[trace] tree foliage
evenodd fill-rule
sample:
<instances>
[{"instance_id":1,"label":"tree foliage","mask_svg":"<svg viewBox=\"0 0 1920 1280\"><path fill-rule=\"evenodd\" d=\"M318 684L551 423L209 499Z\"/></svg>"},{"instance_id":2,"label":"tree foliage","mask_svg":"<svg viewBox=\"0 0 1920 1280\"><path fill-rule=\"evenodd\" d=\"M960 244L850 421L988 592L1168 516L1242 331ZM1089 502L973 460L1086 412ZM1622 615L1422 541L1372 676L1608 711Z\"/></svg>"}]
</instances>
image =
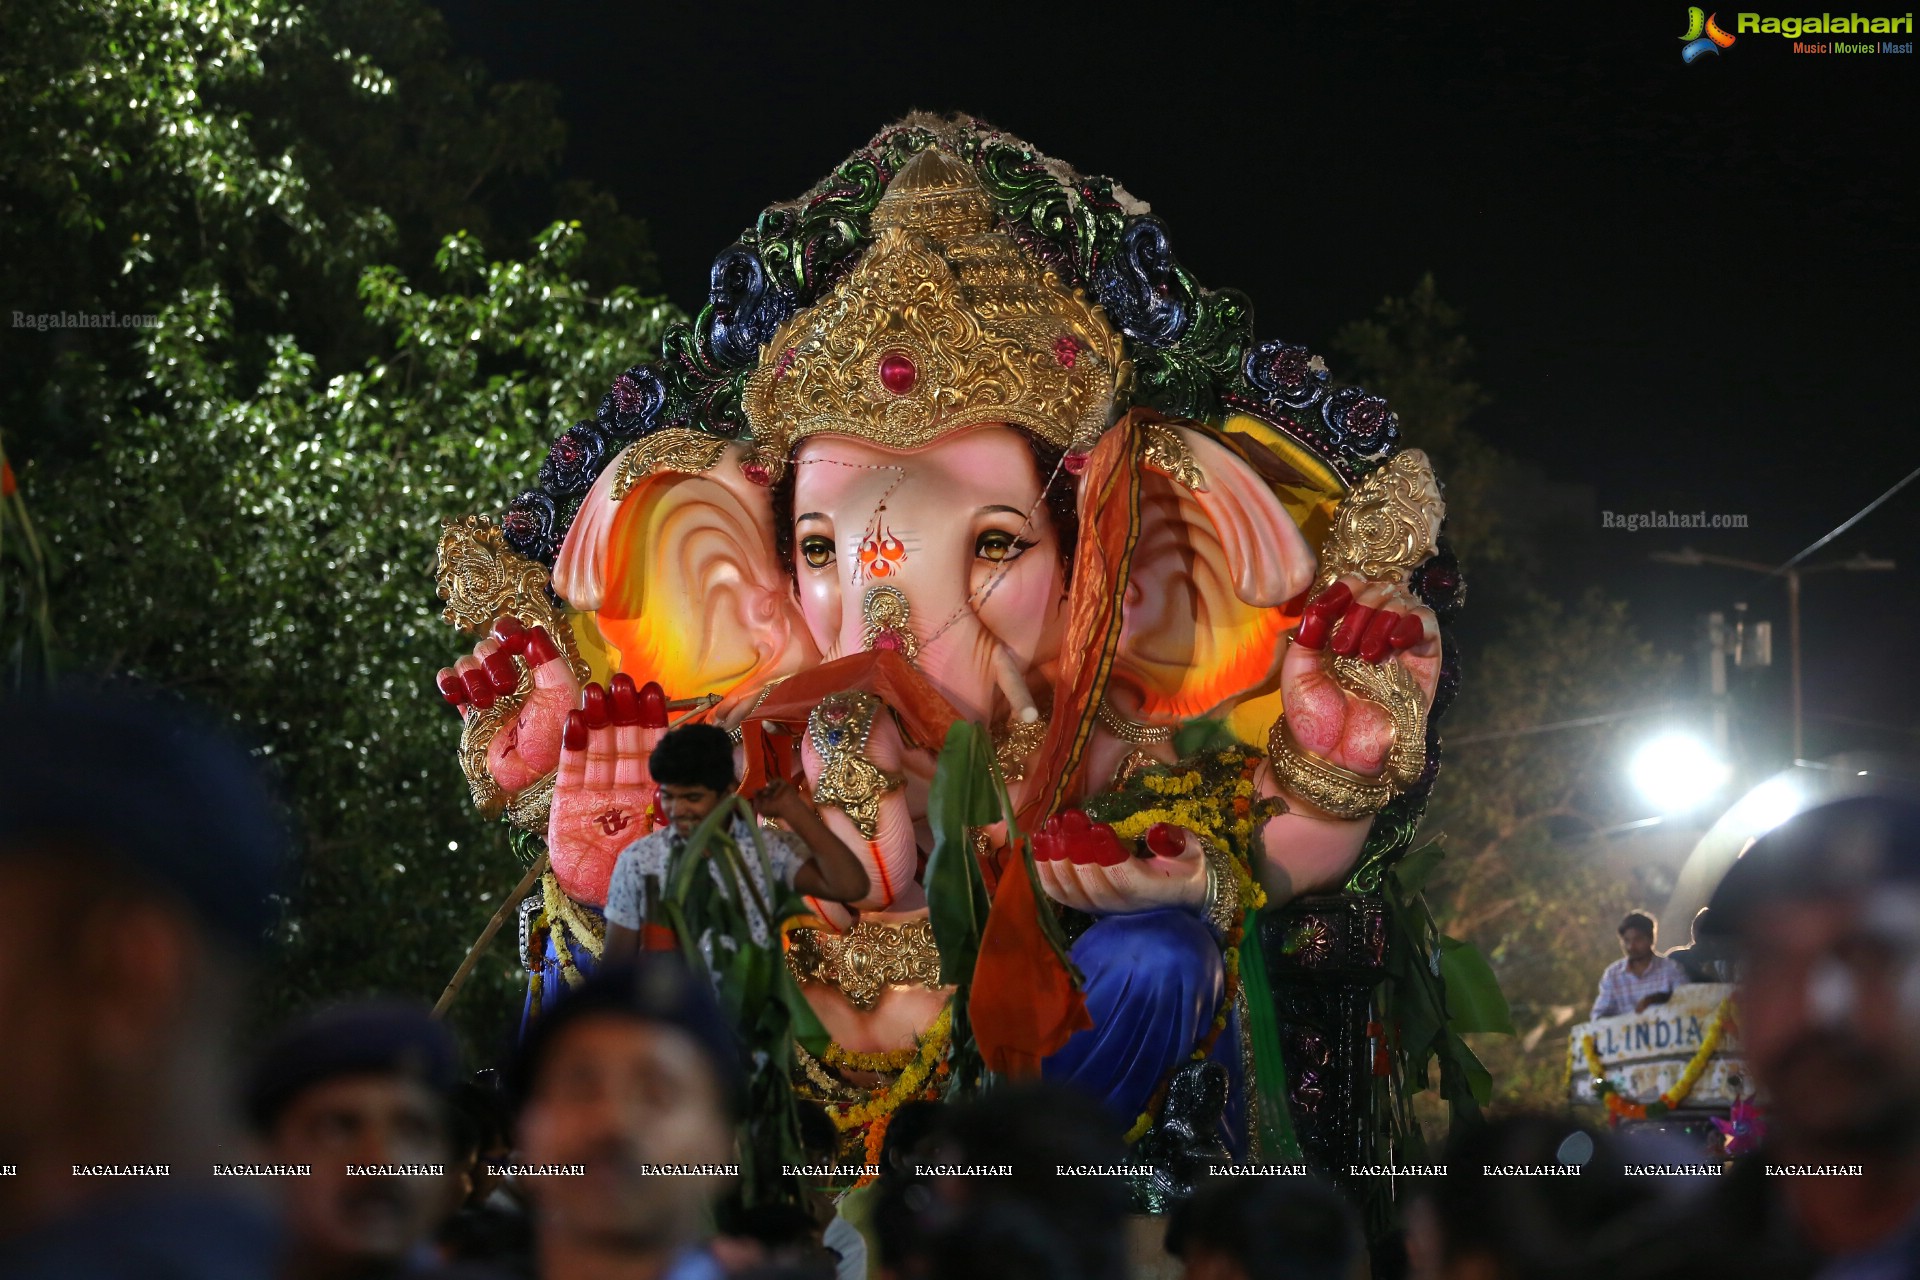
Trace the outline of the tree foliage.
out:
<instances>
[{"instance_id":1,"label":"tree foliage","mask_svg":"<svg viewBox=\"0 0 1920 1280\"><path fill-rule=\"evenodd\" d=\"M433 595L433 554L442 518L500 507L537 467L550 437L624 367L657 346L671 309L631 287L594 288L593 271L644 271L640 234L601 197L553 188L544 203L586 200L617 250L595 264L578 221L553 222L517 260L491 260L484 242L542 203L511 183L550 168L561 138L549 89L496 85L445 58L438 17L424 5L321 2L27 4L0 17L0 142L8 202L0 269L25 310L153 315L152 327L9 332L4 427L51 566L53 627L66 667L131 673L224 710L272 762L299 820L306 848L268 1013L370 989L433 997L520 872L500 827L475 817L452 757L458 729L430 681L460 648ZM480 969L460 1011L486 1049L509 1022L517 966L504 946Z\"/></svg>"}]
</instances>

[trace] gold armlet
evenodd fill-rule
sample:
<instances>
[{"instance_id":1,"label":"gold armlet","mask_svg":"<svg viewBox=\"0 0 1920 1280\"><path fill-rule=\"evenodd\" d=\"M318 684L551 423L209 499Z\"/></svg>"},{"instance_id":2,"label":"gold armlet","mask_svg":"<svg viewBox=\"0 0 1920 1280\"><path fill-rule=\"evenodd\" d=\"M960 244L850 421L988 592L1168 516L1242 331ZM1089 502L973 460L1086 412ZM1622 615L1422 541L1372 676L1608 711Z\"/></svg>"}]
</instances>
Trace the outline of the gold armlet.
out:
<instances>
[{"instance_id":1,"label":"gold armlet","mask_svg":"<svg viewBox=\"0 0 1920 1280\"><path fill-rule=\"evenodd\" d=\"M1103 697L1096 708L1096 716L1098 723L1121 740L1138 745L1157 744L1172 741L1179 726L1144 723L1123 717L1111 707L1110 703Z\"/></svg>"},{"instance_id":2,"label":"gold armlet","mask_svg":"<svg viewBox=\"0 0 1920 1280\"><path fill-rule=\"evenodd\" d=\"M869 841L876 837L879 800L883 795L903 785L903 778L884 772L867 759L865 752L875 719L882 706L877 696L851 691L830 695L817 704L808 720L808 736L823 765L813 787L813 802L840 807Z\"/></svg>"}]
</instances>

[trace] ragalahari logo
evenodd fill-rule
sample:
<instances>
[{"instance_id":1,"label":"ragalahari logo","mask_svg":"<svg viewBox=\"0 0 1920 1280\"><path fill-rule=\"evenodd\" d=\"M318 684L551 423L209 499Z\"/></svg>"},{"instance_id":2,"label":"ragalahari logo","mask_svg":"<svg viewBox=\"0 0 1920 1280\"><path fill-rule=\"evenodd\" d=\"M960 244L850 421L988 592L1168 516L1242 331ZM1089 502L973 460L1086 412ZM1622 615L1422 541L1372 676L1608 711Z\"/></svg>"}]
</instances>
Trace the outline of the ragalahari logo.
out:
<instances>
[{"instance_id":1,"label":"ragalahari logo","mask_svg":"<svg viewBox=\"0 0 1920 1280\"><path fill-rule=\"evenodd\" d=\"M1689 65L1705 54L1717 54L1719 49L1729 47L1735 42L1735 37L1716 25L1717 14L1710 15L1698 7L1688 7L1688 30L1679 38L1684 42L1681 54L1684 62Z\"/></svg>"}]
</instances>

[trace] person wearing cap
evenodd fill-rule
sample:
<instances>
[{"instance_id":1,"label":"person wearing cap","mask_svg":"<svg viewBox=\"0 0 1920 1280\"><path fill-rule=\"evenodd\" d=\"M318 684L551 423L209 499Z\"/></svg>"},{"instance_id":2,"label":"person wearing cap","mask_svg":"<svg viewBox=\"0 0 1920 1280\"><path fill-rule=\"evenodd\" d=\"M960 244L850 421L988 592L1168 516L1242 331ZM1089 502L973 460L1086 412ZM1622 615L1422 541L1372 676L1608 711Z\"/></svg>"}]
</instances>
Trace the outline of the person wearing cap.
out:
<instances>
[{"instance_id":1,"label":"person wearing cap","mask_svg":"<svg viewBox=\"0 0 1920 1280\"><path fill-rule=\"evenodd\" d=\"M1689 946L1671 949L1665 957L1680 966L1688 983L1721 983L1731 981L1733 969L1729 946L1710 907L1700 907L1691 921Z\"/></svg>"},{"instance_id":2,"label":"person wearing cap","mask_svg":"<svg viewBox=\"0 0 1920 1280\"><path fill-rule=\"evenodd\" d=\"M675 953L645 953L630 964L605 967L560 1000L528 1030L511 1073L510 1089L518 1105L517 1150L519 1184L534 1206L536 1273L544 1280L589 1276L618 1280L716 1280L722 1269L705 1247L711 1206L735 1177L734 1125L746 1090L739 1047L708 990Z\"/></svg>"},{"instance_id":3,"label":"person wearing cap","mask_svg":"<svg viewBox=\"0 0 1920 1280\"><path fill-rule=\"evenodd\" d=\"M1753 843L1712 896L1713 917L1736 941L1741 976L1736 1009L1743 1055L1757 1090L1767 1131L1760 1152L1736 1162L1705 1203L1683 1220L1649 1223L1639 1236L1622 1240L1605 1273L1617 1277L1820 1277L1825 1280L1920 1276L1920 794L1890 788L1875 794L1849 795L1804 811Z\"/></svg>"},{"instance_id":4,"label":"person wearing cap","mask_svg":"<svg viewBox=\"0 0 1920 1280\"><path fill-rule=\"evenodd\" d=\"M0 1272L12 1280L165 1276L172 1280L253 1280L273 1272L280 1243L271 1212L249 1196L245 1181L214 1174L241 1149L227 1048L244 988L273 920L272 899L283 877L288 844L283 818L246 751L183 709L126 692L66 692L0 703L0 860L11 906L0 939Z\"/></svg>"},{"instance_id":5,"label":"person wearing cap","mask_svg":"<svg viewBox=\"0 0 1920 1280\"><path fill-rule=\"evenodd\" d=\"M654 921L659 897L675 862L695 828L738 788L732 744L725 731L713 725L691 724L667 732L648 758L648 771L659 787L660 803L667 825L623 849L611 877L605 909L608 928L602 961L615 964L645 949L666 949L674 944L669 930ZM748 875L761 902L774 900L759 858L754 856L756 833L775 879L804 895L835 902L854 902L869 893L869 876L856 854L824 824L811 804L783 779L775 779L752 797L758 812L791 828L761 827L757 834L742 817L733 821L729 833L744 854ZM742 905L755 944L766 947L772 940L769 924L753 900ZM718 866L710 867L716 886L727 892Z\"/></svg>"},{"instance_id":6,"label":"person wearing cap","mask_svg":"<svg viewBox=\"0 0 1920 1280\"><path fill-rule=\"evenodd\" d=\"M339 1007L304 1019L282 1033L258 1058L247 1087L247 1115L264 1146L264 1160L273 1170L294 1171L274 1178L289 1239L283 1276L290 1280L326 1280L396 1276L421 1269L430 1261L426 1241L457 1203L458 1187L451 1169L446 1095L458 1078L456 1046L447 1030L422 1007L396 1002L366 1002Z\"/></svg>"}]
</instances>

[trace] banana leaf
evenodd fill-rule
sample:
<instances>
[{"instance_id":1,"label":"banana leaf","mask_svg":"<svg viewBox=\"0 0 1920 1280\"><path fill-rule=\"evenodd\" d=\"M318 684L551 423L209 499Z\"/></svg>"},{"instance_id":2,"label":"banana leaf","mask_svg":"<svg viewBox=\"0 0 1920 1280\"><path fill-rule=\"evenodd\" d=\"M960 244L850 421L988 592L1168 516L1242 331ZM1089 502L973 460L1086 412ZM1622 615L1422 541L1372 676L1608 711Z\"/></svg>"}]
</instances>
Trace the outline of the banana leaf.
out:
<instances>
[{"instance_id":1,"label":"banana leaf","mask_svg":"<svg viewBox=\"0 0 1920 1280\"><path fill-rule=\"evenodd\" d=\"M1514 1034L1509 1008L1496 977L1483 954L1472 944L1442 934L1439 940L1442 983L1445 991L1449 1030L1456 1033L1483 1032Z\"/></svg>"},{"instance_id":2,"label":"banana leaf","mask_svg":"<svg viewBox=\"0 0 1920 1280\"><path fill-rule=\"evenodd\" d=\"M1002 815L1002 801L984 733L971 722L956 721L948 732L929 792L928 817L935 840L924 875L930 920L941 961L940 982L959 986L970 980L986 925L990 901L972 844L970 828L991 824Z\"/></svg>"}]
</instances>

